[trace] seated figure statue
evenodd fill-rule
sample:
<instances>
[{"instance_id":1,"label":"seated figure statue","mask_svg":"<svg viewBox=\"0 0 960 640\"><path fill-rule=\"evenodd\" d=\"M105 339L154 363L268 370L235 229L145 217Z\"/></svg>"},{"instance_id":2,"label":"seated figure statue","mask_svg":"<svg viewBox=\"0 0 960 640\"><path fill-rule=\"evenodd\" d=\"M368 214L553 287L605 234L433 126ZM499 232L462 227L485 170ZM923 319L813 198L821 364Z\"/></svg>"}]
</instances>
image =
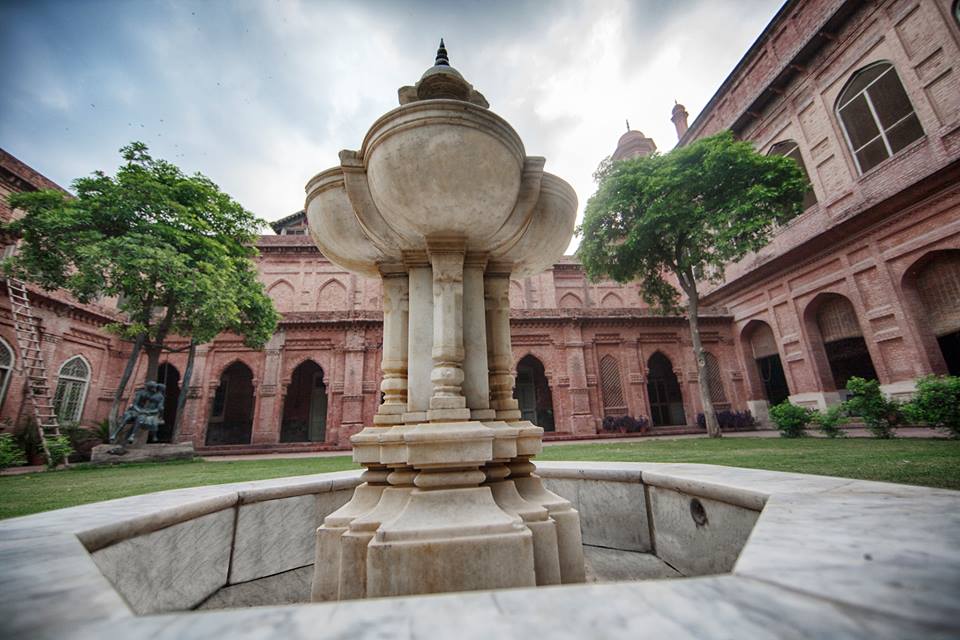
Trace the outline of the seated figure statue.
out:
<instances>
[{"instance_id":1,"label":"seated figure statue","mask_svg":"<svg viewBox=\"0 0 960 640\"><path fill-rule=\"evenodd\" d=\"M129 426L129 435L126 443L132 443L135 439L137 432L142 428L146 428L152 433L156 433L159 413L163 405L164 391L158 391L158 387L165 386L149 380L144 387L137 390L131 405L124 413L116 429L111 435L111 442L123 441L122 435Z\"/></svg>"},{"instance_id":2,"label":"seated figure statue","mask_svg":"<svg viewBox=\"0 0 960 640\"><path fill-rule=\"evenodd\" d=\"M139 429L146 429L155 438L159 425L162 420L160 413L164 405L165 393L165 385L150 381L146 386L148 392L140 407L138 416L134 421L126 444L132 444L135 440Z\"/></svg>"}]
</instances>

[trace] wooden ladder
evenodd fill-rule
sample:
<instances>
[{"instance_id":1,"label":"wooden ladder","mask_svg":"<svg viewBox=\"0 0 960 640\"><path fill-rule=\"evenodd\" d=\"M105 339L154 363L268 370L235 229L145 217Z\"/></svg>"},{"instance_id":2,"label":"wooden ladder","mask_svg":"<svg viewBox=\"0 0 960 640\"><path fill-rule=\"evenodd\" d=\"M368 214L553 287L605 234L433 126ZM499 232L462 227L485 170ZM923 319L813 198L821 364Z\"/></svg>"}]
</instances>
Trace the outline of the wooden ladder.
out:
<instances>
[{"instance_id":1,"label":"wooden ladder","mask_svg":"<svg viewBox=\"0 0 960 640\"><path fill-rule=\"evenodd\" d=\"M23 372L26 378L27 395L31 403L44 453L49 462L50 456L46 438L60 436L60 426L51 395L46 369L42 353L39 331L39 319L33 316L27 290L23 282L13 277L8 277L6 281L12 312Z\"/></svg>"}]
</instances>

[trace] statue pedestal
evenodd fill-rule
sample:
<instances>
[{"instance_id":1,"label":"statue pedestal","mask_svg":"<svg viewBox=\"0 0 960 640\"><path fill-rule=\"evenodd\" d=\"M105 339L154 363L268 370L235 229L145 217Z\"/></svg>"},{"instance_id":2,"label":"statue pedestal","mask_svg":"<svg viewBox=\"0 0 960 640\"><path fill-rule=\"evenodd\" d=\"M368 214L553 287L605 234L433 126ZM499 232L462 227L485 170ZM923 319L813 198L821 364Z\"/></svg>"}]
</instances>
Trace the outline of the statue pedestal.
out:
<instances>
[{"instance_id":1,"label":"statue pedestal","mask_svg":"<svg viewBox=\"0 0 960 640\"><path fill-rule=\"evenodd\" d=\"M118 444L104 444L95 446L92 451L91 462L98 465L137 462L160 462L172 460L191 459L196 455L192 441L188 442L172 444L166 443L145 444L136 447L136 442L125 449Z\"/></svg>"}]
</instances>

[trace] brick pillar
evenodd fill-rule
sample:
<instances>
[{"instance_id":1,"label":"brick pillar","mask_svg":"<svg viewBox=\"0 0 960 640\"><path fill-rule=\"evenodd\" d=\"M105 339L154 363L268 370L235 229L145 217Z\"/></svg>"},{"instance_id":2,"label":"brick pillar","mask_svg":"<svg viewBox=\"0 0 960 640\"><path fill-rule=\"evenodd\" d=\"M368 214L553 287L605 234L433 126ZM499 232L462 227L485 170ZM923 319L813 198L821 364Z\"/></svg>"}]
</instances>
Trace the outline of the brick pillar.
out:
<instances>
[{"instance_id":1,"label":"brick pillar","mask_svg":"<svg viewBox=\"0 0 960 640\"><path fill-rule=\"evenodd\" d=\"M564 327L564 345L569 383L568 393L570 398L571 416L571 426L573 434L590 434L596 432L596 426L590 404L589 392L587 382L584 348L581 327L578 322L572 322Z\"/></svg>"},{"instance_id":2,"label":"brick pillar","mask_svg":"<svg viewBox=\"0 0 960 640\"><path fill-rule=\"evenodd\" d=\"M285 335L282 331L273 335L265 347L264 362L259 386L255 391L256 404L255 411L255 420L252 437L252 444L259 444L278 443L280 438L280 427L283 395L279 393L280 373Z\"/></svg>"},{"instance_id":3,"label":"brick pillar","mask_svg":"<svg viewBox=\"0 0 960 640\"><path fill-rule=\"evenodd\" d=\"M207 399L208 381L208 356L211 350L209 346L197 346L195 357L194 366L189 387L182 389L180 393L188 393L184 409L183 424L180 429L179 440L183 442L192 441L196 447L203 446L205 442L208 407ZM216 380L212 389L216 388Z\"/></svg>"},{"instance_id":4,"label":"brick pillar","mask_svg":"<svg viewBox=\"0 0 960 640\"><path fill-rule=\"evenodd\" d=\"M351 327L347 332L344 350L344 364L341 418L338 435L338 444L343 445L349 445L349 437L363 429L363 386L365 343L365 337L363 328Z\"/></svg>"}]
</instances>

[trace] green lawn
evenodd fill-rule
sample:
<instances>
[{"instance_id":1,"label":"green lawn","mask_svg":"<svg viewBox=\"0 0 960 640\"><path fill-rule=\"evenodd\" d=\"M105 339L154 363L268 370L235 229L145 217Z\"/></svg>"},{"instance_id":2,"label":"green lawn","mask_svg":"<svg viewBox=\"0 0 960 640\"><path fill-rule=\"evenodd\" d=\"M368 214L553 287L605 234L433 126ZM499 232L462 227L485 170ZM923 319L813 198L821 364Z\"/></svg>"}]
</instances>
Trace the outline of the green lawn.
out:
<instances>
[{"instance_id":1,"label":"green lawn","mask_svg":"<svg viewBox=\"0 0 960 640\"><path fill-rule=\"evenodd\" d=\"M772 438L729 438L718 440L700 439L652 440L624 443L578 444L547 447L539 458L543 460L645 461L650 462L695 462L866 479L956 489L960 489L960 441L924 439L877 440L860 438L837 440L814 438L791 440ZM335 471L355 467L348 456L333 457L215 462L183 462L160 464L123 465L105 468L78 467L54 472L0 477L0 519L97 501L169 489Z\"/></svg>"},{"instance_id":2,"label":"green lawn","mask_svg":"<svg viewBox=\"0 0 960 640\"><path fill-rule=\"evenodd\" d=\"M0 519L105 500L171 489L328 472L356 468L349 455L330 457L215 462L195 461L176 461L165 463L137 464L123 464L110 467L94 467L82 465L59 471L0 477Z\"/></svg>"},{"instance_id":3,"label":"green lawn","mask_svg":"<svg viewBox=\"0 0 960 640\"><path fill-rule=\"evenodd\" d=\"M547 447L539 458L545 460L575 460L703 463L854 478L955 489L960 489L960 440L930 439L908 439L878 440L870 438L848 438L832 440L823 438L786 439L780 438L725 438L716 440L700 438L673 440L653 440L629 443L567 445Z\"/></svg>"}]
</instances>

